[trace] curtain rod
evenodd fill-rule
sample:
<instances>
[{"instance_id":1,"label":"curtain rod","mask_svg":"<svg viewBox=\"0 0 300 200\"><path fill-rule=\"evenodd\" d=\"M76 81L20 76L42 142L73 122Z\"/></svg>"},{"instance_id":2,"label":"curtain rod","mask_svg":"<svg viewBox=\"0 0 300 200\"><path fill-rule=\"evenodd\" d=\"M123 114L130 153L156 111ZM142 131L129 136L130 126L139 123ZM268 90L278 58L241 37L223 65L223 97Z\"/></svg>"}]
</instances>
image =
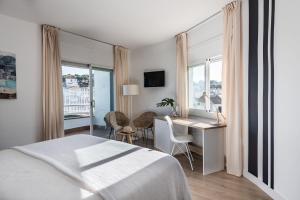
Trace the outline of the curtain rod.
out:
<instances>
[{"instance_id":1,"label":"curtain rod","mask_svg":"<svg viewBox=\"0 0 300 200\"><path fill-rule=\"evenodd\" d=\"M192 30L198 26L205 23L206 22L218 15L222 13L222 10L219 10L219 11L215 13L203 20L193 26L189 28L185 31L183 31L175 35L175 37L180 34L182 33L186 33Z\"/></svg>"},{"instance_id":2,"label":"curtain rod","mask_svg":"<svg viewBox=\"0 0 300 200\"><path fill-rule=\"evenodd\" d=\"M58 28L60 31L74 35L85 38L91 40L101 43L113 46L117 46L111 43L107 42L106 42L92 38L79 34L69 31L65 30L61 28Z\"/></svg>"}]
</instances>

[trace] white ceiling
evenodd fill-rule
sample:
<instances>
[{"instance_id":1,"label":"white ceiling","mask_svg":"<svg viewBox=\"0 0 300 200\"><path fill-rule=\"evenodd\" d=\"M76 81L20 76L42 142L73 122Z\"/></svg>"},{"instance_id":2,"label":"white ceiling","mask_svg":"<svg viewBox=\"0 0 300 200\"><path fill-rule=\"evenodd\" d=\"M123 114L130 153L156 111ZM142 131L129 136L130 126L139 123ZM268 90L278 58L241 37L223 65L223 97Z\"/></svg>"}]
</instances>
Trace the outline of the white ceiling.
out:
<instances>
[{"instance_id":1,"label":"white ceiling","mask_svg":"<svg viewBox=\"0 0 300 200\"><path fill-rule=\"evenodd\" d=\"M100 40L124 46L132 49L160 42L170 38L176 34L185 30L218 11L224 6L224 0L0 0L0 13L6 15L22 19L40 24L47 24L59 27L63 29L83 35Z\"/></svg>"}]
</instances>

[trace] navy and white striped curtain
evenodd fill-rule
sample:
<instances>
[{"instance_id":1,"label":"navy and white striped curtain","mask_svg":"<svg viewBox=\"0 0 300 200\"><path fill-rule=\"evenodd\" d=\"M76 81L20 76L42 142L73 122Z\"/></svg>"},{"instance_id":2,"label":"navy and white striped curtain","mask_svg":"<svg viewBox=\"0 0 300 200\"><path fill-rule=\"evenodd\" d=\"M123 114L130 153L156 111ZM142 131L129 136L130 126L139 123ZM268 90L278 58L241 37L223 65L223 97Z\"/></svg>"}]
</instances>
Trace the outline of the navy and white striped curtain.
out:
<instances>
[{"instance_id":1,"label":"navy and white striped curtain","mask_svg":"<svg viewBox=\"0 0 300 200\"><path fill-rule=\"evenodd\" d=\"M248 80L248 171L252 174L260 179L272 188L274 187L274 22L275 0L249 0L249 57Z\"/></svg>"}]
</instances>

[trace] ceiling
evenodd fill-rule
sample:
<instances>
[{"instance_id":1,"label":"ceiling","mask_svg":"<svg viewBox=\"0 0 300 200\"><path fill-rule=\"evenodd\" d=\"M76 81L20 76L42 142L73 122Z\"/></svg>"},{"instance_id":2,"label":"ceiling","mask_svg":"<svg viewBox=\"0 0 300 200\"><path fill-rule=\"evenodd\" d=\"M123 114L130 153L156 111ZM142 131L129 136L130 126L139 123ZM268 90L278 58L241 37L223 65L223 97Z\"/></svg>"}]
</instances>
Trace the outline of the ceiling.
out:
<instances>
[{"instance_id":1,"label":"ceiling","mask_svg":"<svg viewBox=\"0 0 300 200\"><path fill-rule=\"evenodd\" d=\"M82 35L115 44L121 45L132 49L160 42L171 38L176 34L185 30L201 21L220 10L224 5L225 0L0 0L0 13L6 15L22 19L40 24L48 24Z\"/></svg>"}]
</instances>

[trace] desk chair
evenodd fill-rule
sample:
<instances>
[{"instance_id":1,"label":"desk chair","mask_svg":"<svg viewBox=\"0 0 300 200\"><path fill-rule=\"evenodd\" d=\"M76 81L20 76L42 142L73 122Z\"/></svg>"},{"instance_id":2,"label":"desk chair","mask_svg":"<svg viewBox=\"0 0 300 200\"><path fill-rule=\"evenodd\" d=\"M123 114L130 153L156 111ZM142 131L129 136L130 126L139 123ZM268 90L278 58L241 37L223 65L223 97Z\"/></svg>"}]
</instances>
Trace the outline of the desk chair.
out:
<instances>
[{"instance_id":1,"label":"desk chair","mask_svg":"<svg viewBox=\"0 0 300 200\"><path fill-rule=\"evenodd\" d=\"M190 163L191 167L192 171L193 170L193 166L192 161L194 161L193 157L190 150L188 143L191 142L192 142L193 138L192 135L183 135L175 136L174 134L174 130L173 123L170 117L169 116L165 116L165 118L168 124L169 129L170 139L172 141L173 145L171 153L172 157L176 149L175 150L176 146L178 150L186 156ZM184 146L186 150L186 152L185 153Z\"/></svg>"}]
</instances>

